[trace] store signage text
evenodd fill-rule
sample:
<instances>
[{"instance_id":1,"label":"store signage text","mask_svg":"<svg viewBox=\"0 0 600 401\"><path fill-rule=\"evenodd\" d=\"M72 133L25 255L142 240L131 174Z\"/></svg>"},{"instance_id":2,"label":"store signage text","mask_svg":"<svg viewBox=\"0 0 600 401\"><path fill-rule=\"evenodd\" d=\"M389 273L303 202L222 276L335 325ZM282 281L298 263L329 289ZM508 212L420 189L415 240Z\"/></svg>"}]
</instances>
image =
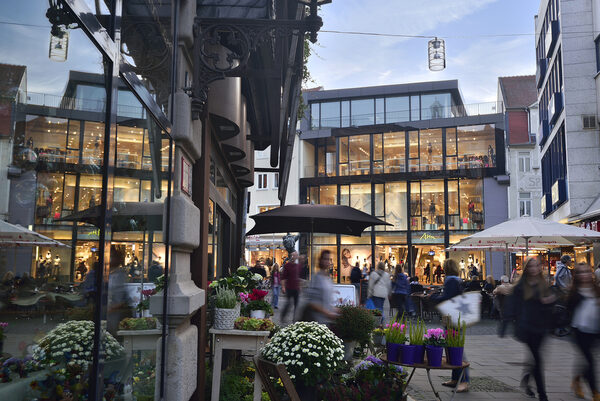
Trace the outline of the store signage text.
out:
<instances>
[{"instance_id":1,"label":"store signage text","mask_svg":"<svg viewBox=\"0 0 600 401\"><path fill-rule=\"evenodd\" d=\"M436 237L432 235L425 233L420 237L420 240L436 240Z\"/></svg>"}]
</instances>

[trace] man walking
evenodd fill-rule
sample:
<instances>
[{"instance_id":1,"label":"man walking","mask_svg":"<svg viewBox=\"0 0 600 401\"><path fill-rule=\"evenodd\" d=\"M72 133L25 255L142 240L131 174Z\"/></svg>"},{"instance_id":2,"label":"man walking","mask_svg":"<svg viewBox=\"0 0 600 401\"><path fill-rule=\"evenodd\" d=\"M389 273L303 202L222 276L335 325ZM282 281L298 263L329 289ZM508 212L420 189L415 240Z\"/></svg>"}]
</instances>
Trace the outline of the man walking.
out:
<instances>
[{"instance_id":1,"label":"man walking","mask_svg":"<svg viewBox=\"0 0 600 401\"><path fill-rule=\"evenodd\" d=\"M299 298L300 278L300 271L301 267L298 261L298 254L295 250L290 256L289 261L284 266L281 278L282 284L282 293L287 295L287 301L281 313L280 320L282 324L285 320L286 316L293 299L294 305L292 320L293 322Z\"/></svg>"}]
</instances>

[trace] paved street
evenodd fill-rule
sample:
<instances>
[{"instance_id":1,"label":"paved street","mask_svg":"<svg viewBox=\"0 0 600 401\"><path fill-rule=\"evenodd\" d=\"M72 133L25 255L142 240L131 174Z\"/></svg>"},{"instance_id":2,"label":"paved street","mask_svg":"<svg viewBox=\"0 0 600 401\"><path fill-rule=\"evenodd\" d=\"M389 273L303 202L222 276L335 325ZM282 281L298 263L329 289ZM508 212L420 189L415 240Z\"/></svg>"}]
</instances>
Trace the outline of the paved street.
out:
<instances>
[{"instance_id":1,"label":"paved street","mask_svg":"<svg viewBox=\"0 0 600 401\"><path fill-rule=\"evenodd\" d=\"M528 353L525 346L517 341L510 335L503 338L497 336L497 320L485 320L467 330L466 353L471 365L471 384L469 393L456 394L455 400L531 400L518 388L524 361ZM544 347L546 387L550 401L569 400L579 400L573 394L570 388L574 364L581 358L569 338L557 338L549 336ZM434 399L425 371L420 370L415 373L409 388L409 394L414 400L427 401ZM450 371L431 371L434 384L444 400L451 399L451 389L441 386L442 382L450 379ZM280 301L280 308L275 311L274 321L279 322L281 308L286 302L285 295ZM438 321L428 323L428 327L439 327ZM591 392L586 388L586 399L591 400ZM386 301L386 313L389 307Z\"/></svg>"}]
</instances>

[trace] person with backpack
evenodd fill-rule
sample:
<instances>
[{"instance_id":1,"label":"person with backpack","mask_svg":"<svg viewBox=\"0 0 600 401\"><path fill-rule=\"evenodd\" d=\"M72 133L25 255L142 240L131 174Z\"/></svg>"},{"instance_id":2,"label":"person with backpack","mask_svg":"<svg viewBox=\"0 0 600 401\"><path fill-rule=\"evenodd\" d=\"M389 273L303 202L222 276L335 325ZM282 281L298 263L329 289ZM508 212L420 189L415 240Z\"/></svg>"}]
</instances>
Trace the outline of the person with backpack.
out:
<instances>
[{"instance_id":1,"label":"person with backpack","mask_svg":"<svg viewBox=\"0 0 600 401\"><path fill-rule=\"evenodd\" d=\"M399 265L397 265L395 271L392 281L392 293L390 309L391 314L395 308L396 310L396 314L400 316L407 310L406 305L407 298L410 292L410 285L408 276L403 272L403 268Z\"/></svg>"},{"instance_id":2,"label":"person with backpack","mask_svg":"<svg viewBox=\"0 0 600 401\"><path fill-rule=\"evenodd\" d=\"M361 299L360 298L360 285L362 277L362 273L358 261L352 269L351 268L350 277L350 281L352 285L356 288L357 300Z\"/></svg>"},{"instance_id":3,"label":"person with backpack","mask_svg":"<svg viewBox=\"0 0 600 401\"><path fill-rule=\"evenodd\" d=\"M576 345L585 358L586 366L575 374L572 383L572 388L575 394L579 398L584 398L584 394L581 383L581 378L584 378L588 383L593 394L593 401L600 401L600 394L597 387L595 377L594 351L597 337L600 332L600 288L594 280L591 266L582 263L575 266L573 278L567 301L567 308L572 317L571 324Z\"/></svg>"},{"instance_id":4,"label":"person with backpack","mask_svg":"<svg viewBox=\"0 0 600 401\"><path fill-rule=\"evenodd\" d=\"M563 255L560 260L556 264L555 285L562 293L566 295L572 281L572 276L569 267L572 258L568 255Z\"/></svg>"}]
</instances>

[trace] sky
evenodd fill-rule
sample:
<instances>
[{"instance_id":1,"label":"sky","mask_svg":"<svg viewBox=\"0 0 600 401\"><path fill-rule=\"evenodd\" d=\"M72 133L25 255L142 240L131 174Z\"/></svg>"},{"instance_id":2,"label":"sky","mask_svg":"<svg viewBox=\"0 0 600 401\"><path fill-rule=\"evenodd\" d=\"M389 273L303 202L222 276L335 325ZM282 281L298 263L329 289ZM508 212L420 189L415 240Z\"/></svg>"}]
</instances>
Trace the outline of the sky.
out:
<instances>
[{"instance_id":1,"label":"sky","mask_svg":"<svg viewBox=\"0 0 600 401\"><path fill-rule=\"evenodd\" d=\"M457 79L466 104L495 101L497 97L497 81L499 76L535 75L534 17L539 9L540 0L335 0L330 4L322 5L320 13L323 19L323 30L352 31L432 36L443 38L446 43L446 70L439 72L429 71L427 57L427 38L398 38L350 35L319 32L317 44L313 45L308 67L313 81L305 87L323 86L325 90L333 89L441 80ZM524 36L490 37L497 34L529 34Z\"/></svg>"}]
</instances>

